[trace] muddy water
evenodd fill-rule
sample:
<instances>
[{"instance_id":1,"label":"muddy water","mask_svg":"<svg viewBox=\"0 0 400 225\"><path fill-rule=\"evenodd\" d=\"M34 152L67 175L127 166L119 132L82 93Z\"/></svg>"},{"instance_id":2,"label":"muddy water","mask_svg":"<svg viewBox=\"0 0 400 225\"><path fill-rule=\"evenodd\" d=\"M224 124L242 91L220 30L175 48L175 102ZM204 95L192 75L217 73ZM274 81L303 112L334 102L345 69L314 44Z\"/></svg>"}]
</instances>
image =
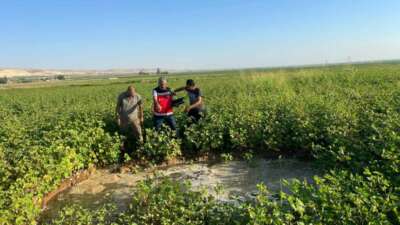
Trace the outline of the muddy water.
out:
<instances>
[{"instance_id":1,"label":"muddy water","mask_svg":"<svg viewBox=\"0 0 400 225\"><path fill-rule=\"evenodd\" d=\"M290 180L296 178L302 180L306 179L311 182L312 176L316 174L316 170L312 168L311 163L292 159L268 160L260 159L256 159L250 162L242 161L233 161L211 165L206 163L196 163L173 166L157 172L181 181L188 180L191 182L194 189L207 188L209 192L222 200L227 199L231 196L248 196L253 194L257 191L256 184L261 183L266 184L270 191L277 192L280 190L287 191L282 186L282 179ZM46 220L52 217L63 207L75 203L87 208L95 208L102 204L109 202L116 204L121 211L127 206L131 195L137 182L153 175L155 173L145 172L140 172L135 174L129 173L114 173L109 170L98 170L86 180L80 183L59 195L49 203L47 208L43 213L43 219ZM216 187L222 187L222 191L216 192Z\"/></svg>"}]
</instances>

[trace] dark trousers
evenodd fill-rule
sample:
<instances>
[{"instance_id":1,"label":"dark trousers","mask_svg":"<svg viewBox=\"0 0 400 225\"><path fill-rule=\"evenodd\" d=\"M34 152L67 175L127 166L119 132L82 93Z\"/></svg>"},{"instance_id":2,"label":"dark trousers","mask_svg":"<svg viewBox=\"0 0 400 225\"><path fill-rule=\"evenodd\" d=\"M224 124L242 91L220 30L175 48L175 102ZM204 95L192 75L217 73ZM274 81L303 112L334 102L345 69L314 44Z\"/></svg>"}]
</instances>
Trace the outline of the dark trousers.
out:
<instances>
[{"instance_id":1,"label":"dark trousers","mask_svg":"<svg viewBox=\"0 0 400 225\"><path fill-rule=\"evenodd\" d=\"M154 126L156 130L160 130L161 127L164 122L165 121L168 126L173 130L176 130L177 127L175 117L173 115L165 116L158 116L154 115L153 118L153 120Z\"/></svg>"},{"instance_id":2,"label":"dark trousers","mask_svg":"<svg viewBox=\"0 0 400 225\"><path fill-rule=\"evenodd\" d=\"M203 116L204 112L201 110L197 108L195 108L191 109L187 114L189 118L190 117L192 121L192 122L197 123Z\"/></svg>"}]
</instances>

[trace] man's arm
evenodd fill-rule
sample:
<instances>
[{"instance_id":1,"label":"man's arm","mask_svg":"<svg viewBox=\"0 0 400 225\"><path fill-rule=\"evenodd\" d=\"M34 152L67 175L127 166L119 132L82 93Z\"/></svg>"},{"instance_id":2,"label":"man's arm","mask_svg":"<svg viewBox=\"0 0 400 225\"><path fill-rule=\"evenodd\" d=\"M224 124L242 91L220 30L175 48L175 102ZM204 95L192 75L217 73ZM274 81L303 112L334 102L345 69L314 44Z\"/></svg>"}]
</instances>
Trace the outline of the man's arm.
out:
<instances>
[{"instance_id":1,"label":"man's arm","mask_svg":"<svg viewBox=\"0 0 400 225\"><path fill-rule=\"evenodd\" d=\"M189 111L194 108L199 107L202 103L202 96L199 96L196 101L197 102L195 102L186 108L186 111Z\"/></svg>"},{"instance_id":2,"label":"man's arm","mask_svg":"<svg viewBox=\"0 0 400 225\"><path fill-rule=\"evenodd\" d=\"M176 89L175 88L174 92L178 92L182 91L186 89L186 87L181 87Z\"/></svg>"},{"instance_id":3,"label":"man's arm","mask_svg":"<svg viewBox=\"0 0 400 225\"><path fill-rule=\"evenodd\" d=\"M144 121L144 111L143 102L141 101L139 105L139 118L141 123L145 122Z\"/></svg>"},{"instance_id":4,"label":"man's arm","mask_svg":"<svg viewBox=\"0 0 400 225\"><path fill-rule=\"evenodd\" d=\"M117 100L117 102L115 110L116 116L119 116L121 111L122 100L120 96L119 96Z\"/></svg>"},{"instance_id":5,"label":"man's arm","mask_svg":"<svg viewBox=\"0 0 400 225\"><path fill-rule=\"evenodd\" d=\"M155 109L158 113L161 109L161 108L158 102L157 95L157 93L154 89L153 94L153 99L154 111Z\"/></svg>"},{"instance_id":6,"label":"man's arm","mask_svg":"<svg viewBox=\"0 0 400 225\"><path fill-rule=\"evenodd\" d=\"M118 125L120 125L120 116L121 110L122 100L119 96L118 98L115 110L116 116L115 114L117 121Z\"/></svg>"}]
</instances>

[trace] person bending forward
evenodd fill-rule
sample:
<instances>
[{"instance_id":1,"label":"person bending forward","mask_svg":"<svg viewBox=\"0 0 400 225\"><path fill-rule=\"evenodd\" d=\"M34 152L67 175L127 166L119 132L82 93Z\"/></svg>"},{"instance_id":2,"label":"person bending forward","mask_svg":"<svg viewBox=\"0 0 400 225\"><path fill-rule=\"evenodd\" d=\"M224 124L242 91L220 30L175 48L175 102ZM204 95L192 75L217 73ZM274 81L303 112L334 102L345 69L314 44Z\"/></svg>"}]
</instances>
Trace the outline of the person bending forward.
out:
<instances>
[{"instance_id":1,"label":"person bending forward","mask_svg":"<svg viewBox=\"0 0 400 225\"><path fill-rule=\"evenodd\" d=\"M201 90L196 86L194 80L190 79L186 81L186 85L187 86L176 89L175 92L178 92L184 90L188 93L189 101L190 105L185 108L185 112L186 112L189 118L191 118L192 122L193 122L197 123L205 114L205 106L203 100L203 96Z\"/></svg>"}]
</instances>

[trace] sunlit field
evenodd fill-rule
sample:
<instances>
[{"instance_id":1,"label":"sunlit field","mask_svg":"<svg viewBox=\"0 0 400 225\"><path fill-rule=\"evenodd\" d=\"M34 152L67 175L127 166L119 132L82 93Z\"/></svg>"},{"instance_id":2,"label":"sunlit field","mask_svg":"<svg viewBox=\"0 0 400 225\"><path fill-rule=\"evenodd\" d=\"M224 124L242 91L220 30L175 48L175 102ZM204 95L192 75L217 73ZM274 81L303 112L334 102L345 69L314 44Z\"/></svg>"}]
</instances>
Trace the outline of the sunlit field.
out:
<instances>
[{"instance_id":1,"label":"sunlit field","mask_svg":"<svg viewBox=\"0 0 400 225\"><path fill-rule=\"evenodd\" d=\"M212 155L222 160L236 159L265 158L291 158L301 157L311 161L318 167L322 175L314 177L313 185L302 181L291 182L287 185L291 193L281 192L271 197L268 192L268 186L259 185L259 192L256 198L232 203L219 201L204 193L191 190L190 184L175 182L167 178L161 178L156 181L146 180L139 184L128 209L122 212L115 212L112 205L105 205L101 210L93 211L77 205L66 206L50 223L57 224L307 224L400 224L400 63L347 65L307 68L266 69L166 75L171 89L183 86L188 78L194 79L203 92L208 115L197 124L187 127L187 118L181 107L174 110L182 136L176 138L167 130L157 133L152 128L151 91L157 84L157 76L130 77L113 80L84 81L59 83L55 86L18 88L10 88L0 91L0 224L34 224L40 217L42 196L57 188L59 184L77 171L91 167L105 167L118 163L121 139L115 117L115 106L118 95L130 85L134 85L139 93L144 97L146 138L145 143L131 150L131 154L126 156L126 161L133 163L140 162L150 166L178 158L183 160Z\"/></svg>"}]
</instances>

